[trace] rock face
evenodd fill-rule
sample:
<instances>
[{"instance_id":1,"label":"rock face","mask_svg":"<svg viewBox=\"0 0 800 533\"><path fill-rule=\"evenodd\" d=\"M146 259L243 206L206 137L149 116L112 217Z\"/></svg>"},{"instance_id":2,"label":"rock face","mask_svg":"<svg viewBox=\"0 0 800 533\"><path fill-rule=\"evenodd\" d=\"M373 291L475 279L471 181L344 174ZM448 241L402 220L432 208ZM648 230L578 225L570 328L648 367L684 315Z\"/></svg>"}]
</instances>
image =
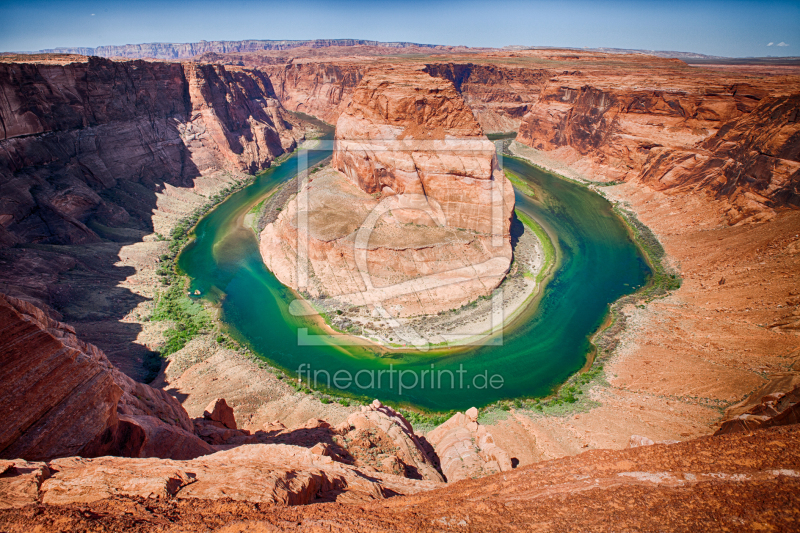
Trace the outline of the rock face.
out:
<instances>
[{"instance_id":1,"label":"rock face","mask_svg":"<svg viewBox=\"0 0 800 533\"><path fill-rule=\"evenodd\" d=\"M216 399L207 406L203 414L205 419L220 423L230 429L238 429L232 408L227 403L224 398L220 399Z\"/></svg>"},{"instance_id":2,"label":"rock face","mask_svg":"<svg viewBox=\"0 0 800 533\"><path fill-rule=\"evenodd\" d=\"M486 133L517 131L524 115L528 112L553 73L546 69L520 68L468 63L448 63L426 63L423 70L432 76L451 80ZM371 66L366 62L307 59L280 65L258 67L270 77L278 97L286 109L310 114L334 124L350 102L356 87ZM257 64L261 58L243 56L244 62Z\"/></svg>"},{"instance_id":3,"label":"rock face","mask_svg":"<svg viewBox=\"0 0 800 533\"><path fill-rule=\"evenodd\" d=\"M266 264L284 284L315 297L333 297L347 304L376 309L375 316L383 318L434 313L460 306L489 293L503 280L511 260L509 228L514 204L513 187L498 168L493 144L486 139L472 113L449 81L431 77L418 69L390 68L371 71L360 83L348 108L338 117L333 169L313 174L300 192L261 234L261 252ZM308 256L299 255L301 243Z\"/></svg>"},{"instance_id":4,"label":"rock face","mask_svg":"<svg viewBox=\"0 0 800 533\"><path fill-rule=\"evenodd\" d=\"M499 65L466 63L428 63L424 69L432 76L452 80L485 132L510 132L519 130L522 119L536 101L552 73L548 69L511 67Z\"/></svg>"},{"instance_id":5,"label":"rock face","mask_svg":"<svg viewBox=\"0 0 800 533\"><path fill-rule=\"evenodd\" d=\"M336 462L354 466L369 472L381 472L410 479L417 479L440 483L445 481L438 469L438 460L433 449L423 437L416 435L408 421L401 414L375 400L370 406L362 406L362 411L351 414L347 420L334 428L326 421L314 419L290 428L276 422L253 432L227 427L220 422L206 418L194 419L195 431L204 441L218 449L246 444L283 444L310 449L313 454L332 458Z\"/></svg>"},{"instance_id":6,"label":"rock face","mask_svg":"<svg viewBox=\"0 0 800 533\"><path fill-rule=\"evenodd\" d=\"M473 407L464 413L457 413L446 422L428 433L426 437L438 455L442 471L449 483L467 479L481 477L491 474L512 469L511 459L505 451L494 443L492 435L486 431L486 427L477 423L478 411Z\"/></svg>"},{"instance_id":7,"label":"rock face","mask_svg":"<svg viewBox=\"0 0 800 533\"><path fill-rule=\"evenodd\" d=\"M211 448L193 433L193 424L180 404L165 392L135 382L114 368L99 349L78 339L71 327L50 318L34 305L0 294L0 391L5 419L0 432L0 457L42 460L73 455L92 456L112 454L133 457L159 457L190 458L212 452Z\"/></svg>"},{"instance_id":8,"label":"rock face","mask_svg":"<svg viewBox=\"0 0 800 533\"><path fill-rule=\"evenodd\" d=\"M3 228L0 242L76 244L97 241L100 236L90 228L93 219L107 227L143 229L149 220L149 207L138 189L155 190L167 183L184 186L200 175L211 170L255 171L268 166L271 160L296 144L290 125L283 118L268 77L258 72L212 65L121 62L91 58L87 62L62 65L11 63L0 63L0 86L5 96L0 106L2 116L0 182L4 192L0 206Z\"/></svg>"},{"instance_id":9,"label":"rock face","mask_svg":"<svg viewBox=\"0 0 800 533\"><path fill-rule=\"evenodd\" d=\"M354 39L318 39L316 40L255 40L233 41L204 41L192 43L154 43L111 46L47 49L40 52L45 53L74 54L110 57L172 59L186 59L207 53L253 52L267 50L288 50L301 47L315 48L336 47L377 46L393 49L415 48L432 49L447 48L442 46L400 42L385 43L377 41Z\"/></svg>"},{"instance_id":10,"label":"rock face","mask_svg":"<svg viewBox=\"0 0 800 533\"><path fill-rule=\"evenodd\" d=\"M353 92L363 77L368 67L364 65L341 63L320 63L292 62L286 65L272 66L261 68L269 77L275 90L276 95L286 109L312 115L332 124L336 124L340 114L351 101Z\"/></svg>"},{"instance_id":11,"label":"rock face","mask_svg":"<svg viewBox=\"0 0 800 533\"><path fill-rule=\"evenodd\" d=\"M147 376L142 364L152 350L136 343L136 324L119 320L143 299L121 285L134 271L119 250L155 232L167 236L175 222L208 201L208 197L246 177L242 174L267 167L275 157L293 148L305 132L296 118L282 109L265 74L249 69L192 63L182 64L46 56L18 62L6 57L0 63L0 236L0 281L6 293L58 311L83 337L101 348L121 370L141 380ZM153 290L138 281L147 297Z\"/></svg>"},{"instance_id":12,"label":"rock face","mask_svg":"<svg viewBox=\"0 0 800 533\"><path fill-rule=\"evenodd\" d=\"M355 458L357 464L368 464L380 471L398 474L408 478L440 482L445 480L437 469L438 459L432 448L425 439L415 434L411 425L401 414L375 400L371 405L362 407L362 411L351 414L343 425L336 428L341 437L340 441L345 446L349 454ZM388 444L379 456L375 454L376 443L380 443L385 440Z\"/></svg>"},{"instance_id":13,"label":"rock face","mask_svg":"<svg viewBox=\"0 0 800 533\"><path fill-rule=\"evenodd\" d=\"M797 205L797 158L794 153L796 122L791 118L798 104L790 92L797 79L784 76L744 76L737 73L687 67L682 61L642 55L632 56L555 50L489 54L479 63L470 58L448 61L428 60L422 68L432 76L451 80L486 132L518 131L517 141L542 151L551 159L571 167L591 179L638 180L663 191L701 190L731 202L730 222L734 223L783 205ZM282 85L278 98L295 108L327 114L328 120L337 119L354 93L355 79L366 74L370 62L306 58L297 64L264 68L274 83Z\"/></svg>"},{"instance_id":14,"label":"rock face","mask_svg":"<svg viewBox=\"0 0 800 533\"><path fill-rule=\"evenodd\" d=\"M368 194L420 194L440 205L448 225L483 233L497 232L507 237L514 203L510 184L498 168L493 145L485 137L479 124L453 84L440 78L435 78L420 70L394 68L371 71L359 84L350 103L338 120L333 165Z\"/></svg>"},{"instance_id":15,"label":"rock face","mask_svg":"<svg viewBox=\"0 0 800 533\"><path fill-rule=\"evenodd\" d=\"M682 81L684 90L645 90L623 87L611 88L605 79L600 86L563 84L547 87L522 121L517 140L571 166L587 175L615 180L637 180L655 189L673 192L701 191L711 196L726 197L731 205L727 218L733 224L754 216L761 219L770 208L799 204L800 160L797 138L800 127L795 118L800 108L800 94L767 96L767 89L743 84L720 88L717 94L709 94L710 88L697 87L690 78Z\"/></svg>"},{"instance_id":16,"label":"rock face","mask_svg":"<svg viewBox=\"0 0 800 533\"><path fill-rule=\"evenodd\" d=\"M770 215L762 214L765 207L800 206L800 122L797 118L800 111L800 92L789 96L773 96L765 98L749 113L724 124L714 136L703 142L700 150L684 151L652 148L642 171L641 180L657 189L701 189L719 196L727 196L733 204L727 214L729 222L733 224L751 217L754 221Z\"/></svg>"},{"instance_id":17,"label":"rock face","mask_svg":"<svg viewBox=\"0 0 800 533\"><path fill-rule=\"evenodd\" d=\"M589 531L652 530L685 531L728 529L792 531L797 521L797 496L800 486L800 426L756 430L753 434L704 437L677 444L649 446L626 450L595 450L480 479L470 479L424 492L383 500L364 490L371 477L373 486L390 487L387 476L355 477L357 505L341 504L350 492L342 492L335 503L292 507L255 503L269 501L286 501L285 490L273 484L284 464L255 478L247 469L239 469L238 454L250 453L241 448L187 462L159 461L160 484L152 483L157 469L137 469L138 487L129 478L119 485L120 473L134 465L113 466L101 474L99 467L105 459L92 459L80 469L68 464L65 471L42 483L43 498L64 501L65 505L42 504L23 510L10 508L0 511L0 524L8 531L50 530L56 523L60 529L142 532L157 530L173 533L187 531L256 532L324 530L338 532L385 530L410 532L431 530L508 531ZM62 490L81 478L82 471L100 492L122 487L124 492L101 501L76 492L74 504L66 503L71 496ZM162 494L183 483L182 474L191 472L196 475L196 482L179 489L173 498L147 498L143 495ZM244 484L229 488L225 481L235 475L252 482L252 491ZM323 465L312 467L329 479L336 475ZM0 494L8 494L3 487L17 477L0 477ZM185 499L194 486L205 499ZM302 489L311 485L302 477L293 485ZM231 501L219 498L221 490L231 490ZM270 457L254 445L255 458ZM294 457L285 463L294 465L300 458ZM330 493L317 493L326 500ZM23 503L20 493L13 500ZM226 459L224 467L215 458ZM137 467L146 460L135 460ZM83 503L78 498L95 501Z\"/></svg>"},{"instance_id":18,"label":"rock face","mask_svg":"<svg viewBox=\"0 0 800 533\"><path fill-rule=\"evenodd\" d=\"M787 393L773 393L763 397L760 404L753 407L745 413L724 421L715 435L721 435L733 433L749 433L756 429L800 423L800 385Z\"/></svg>"},{"instance_id":19,"label":"rock face","mask_svg":"<svg viewBox=\"0 0 800 533\"><path fill-rule=\"evenodd\" d=\"M322 501L363 502L401 494L411 494L435 487L434 483L373 472L366 473L354 467L335 462L331 458L314 454L309 450L298 446L257 444L243 446L188 461L107 457L89 459L73 457L54 460L46 464L15 461L6 476L0 478L0 509L15 508L34 503L61 505L75 503L85 504L117 496L151 499L216 500L220 499L286 505L300 505Z\"/></svg>"}]
</instances>

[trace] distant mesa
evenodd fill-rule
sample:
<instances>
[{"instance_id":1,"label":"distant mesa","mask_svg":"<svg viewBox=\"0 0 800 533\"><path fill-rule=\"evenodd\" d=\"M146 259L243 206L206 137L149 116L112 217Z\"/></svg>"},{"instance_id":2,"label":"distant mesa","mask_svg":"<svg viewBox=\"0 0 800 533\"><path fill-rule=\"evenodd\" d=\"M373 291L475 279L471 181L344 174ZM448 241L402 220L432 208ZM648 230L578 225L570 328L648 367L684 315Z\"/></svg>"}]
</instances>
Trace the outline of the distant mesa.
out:
<instances>
[{"instance_id":1,"label":"distant mesa","mask_svg":"<svg viewBox=\"0 0 800 533\"><path fill-rule=\"evenodd\" d=\"M255 52L269 50L289 50L300 47L319 48L334 46L378 46L388 48L401 48L418 47L435 49L444 47L437 45L421 44L406 42L384 42L356 39L318 39L316 40L253 40L231 41L203 41L192 43L154 43L100 46L101 47L64 47L40 50L39 53L76 54L88 56L138 58L173 59L186 59L206 53L230 53Z\"/></svg>"}]
</instances>

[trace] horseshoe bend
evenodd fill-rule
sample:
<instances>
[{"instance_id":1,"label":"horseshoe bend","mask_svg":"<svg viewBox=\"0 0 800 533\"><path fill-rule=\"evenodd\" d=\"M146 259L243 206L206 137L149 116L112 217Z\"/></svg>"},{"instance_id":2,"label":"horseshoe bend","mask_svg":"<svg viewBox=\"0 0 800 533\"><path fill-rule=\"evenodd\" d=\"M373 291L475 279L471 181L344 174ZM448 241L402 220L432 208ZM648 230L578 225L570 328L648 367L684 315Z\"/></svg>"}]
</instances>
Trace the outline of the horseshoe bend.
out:
<instances>
[{"instance_id":1,"label":"horseshoe bend","mask_svg":"<svg viewBox=\"0 0 800 533\"><path fill-rule=\"evenodd\" d=\"M0 316L0 531L446 531L793 530L800 519L800 460L797 453L800 370L800 91L800 65L796 58L735 58L634 50L524 47L489 48L352 40L210 41L49 50L0 54Z\"/></svg>"}]
</instances>

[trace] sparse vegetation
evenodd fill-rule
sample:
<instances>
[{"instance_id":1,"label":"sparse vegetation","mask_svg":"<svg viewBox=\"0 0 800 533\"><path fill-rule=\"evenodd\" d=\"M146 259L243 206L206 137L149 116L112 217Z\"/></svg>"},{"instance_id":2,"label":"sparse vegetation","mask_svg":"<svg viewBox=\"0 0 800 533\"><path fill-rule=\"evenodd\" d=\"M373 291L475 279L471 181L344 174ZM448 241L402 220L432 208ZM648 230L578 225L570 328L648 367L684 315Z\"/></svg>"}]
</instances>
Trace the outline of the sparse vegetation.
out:
<instances>
[{"instance_id":1,"label":"sparse vegetation","mask_svg":"<svg viewBox=\"0 0 800 533\"><path fill-rule=\"evenodd\" d=\"M521 178L509 170L504 168L505 175L509 180L519 191L528 196L532 197L536 197L535 191Z\"/></svg>"},{"instance_id":2,"label":"sparse vegetation","mask_svg":"<svg viewBox=\"0 0 800 533\"><path fill-rule=\"evenodd\" d=\"M639 297L649 301L681 287L682 280L680 275L664 262L666 254L661 244L653 232L636 217L634 213L615 204L614 210L626 223L633 234L634 239L645 255L652 270L652 279L641 291L637 293Z\"/></svg>"},{"instance_id":3,"label":"sparse vegetation","mask_svg":"<svg viewBox=\"0 0 800 533\"><path fill-rule=\"evenodd\" d=\"M555 263L556 253L554 245L544 228L535 221L520 210L515 210L516 217L536 235L537 239L541 242L543 249L544 259L542 267L536 276L535 281L539 284L549 274L550 270Z\"/></svg>"},{"instance_id":4,"label":"sparse vegetation","mask_svg":"<svg viewBox=\"0 0 800 533\"><path fill-rule=\"evenodd\" d=\"M245 179L232 184L209 198L207 202L177 224L172 230L169 237L168 252L160 256L156 272L165 288L156 298L156 305L149 319L153 321L166 321L172 324L164 333L165 343L159 351L152 351L142 364L146 370L145 382L150 382L156 377L165 358L179 350L200 333L212 329L213 323L210 316L201 303L195 301L187 295L188 279L177 270L175 261L180 252L191 239L191 231L200 219L230 195L252 183L256 176L251 176ZM168 239L157 233L155 238L160 241Z\"/></svg>"},{"instance_id":5,"label":"sparse vegetation","mask_svg":"<svg viewBox=\"0 0 800 533\"><path fill-rule=\"evenodd\" d=\"M426 412L414 411L402 408L395 409L406 418L412 425L416 432L427 432L444 423L456 413L456 411L440 412Z\"/></svg>"}]
</instances>

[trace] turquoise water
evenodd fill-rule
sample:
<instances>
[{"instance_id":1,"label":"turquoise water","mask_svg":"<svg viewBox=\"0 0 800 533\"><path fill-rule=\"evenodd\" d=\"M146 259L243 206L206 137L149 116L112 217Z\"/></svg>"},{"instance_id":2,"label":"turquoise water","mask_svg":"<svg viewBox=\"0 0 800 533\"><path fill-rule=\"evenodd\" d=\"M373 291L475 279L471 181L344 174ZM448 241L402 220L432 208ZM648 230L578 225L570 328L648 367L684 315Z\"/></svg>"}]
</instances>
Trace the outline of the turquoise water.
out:
<instances>
[{"instance_id":1,"label":"turquoise water","mask_svg":"<svg viewBox=\"0 0 800 533\"><path fill-rule=\"evenodd\" d=\"M310 320L292 316L287 309L293 295L263 265L254 233L241 225L243 215L277 185L297 174L297 153L282 164L265 172L250 186L228 198L197 225L194 240L179 257L179 267L191 277L191 288L221 307L221 319L229 334L272 363L294 373L305 363L324 385L339 372L341 388L349 393L436 410L464 409L474 405L479 407L505 398L545 396L583 366L591 347L588 339L600 326L612 302L645 284L651 271L609 202L589 189L541 171L521 161L505 157L505 166L528 182L537 193L536 200L517 193L517 207L539 222L555 239L559 257L558 265L536 308L524 314L504 332L502 345L471 347L454 353L387 352L362 346L299 346L297 328L309 328L310 335L323 333ZM307 154L310 167L325 159L331 152L311 151ZM359 383L347 382L348 375Z\"/></svg>"}]
</instances>

